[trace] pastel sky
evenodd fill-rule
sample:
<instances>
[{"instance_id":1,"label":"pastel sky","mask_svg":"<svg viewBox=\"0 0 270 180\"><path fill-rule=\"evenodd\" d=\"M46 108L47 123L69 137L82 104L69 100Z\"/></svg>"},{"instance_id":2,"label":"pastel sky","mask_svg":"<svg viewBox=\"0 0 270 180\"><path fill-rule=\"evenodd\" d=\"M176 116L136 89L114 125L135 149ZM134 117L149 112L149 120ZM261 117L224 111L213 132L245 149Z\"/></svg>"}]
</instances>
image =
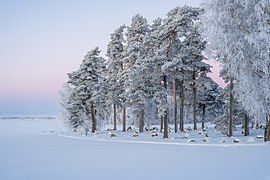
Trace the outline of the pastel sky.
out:
<instances>
[{"instance_id":1,"label":"pastel sky","mask_svg":"<svg viewBox=\"0 0 270 180\"><path fill-rule=\"evenodd\" d=\"M169 10L177 6L186 4L194 6L199 6L200 0L93 0L0 0L0 67L0 116L3 115L57 114L58 98L58 92L61 88L62 84L67 80L67 73L77 69L87 51L96 46L100 47L104 54L111 33L122 24L129 24L133 15L139 13L148 19L150 24L156 17L164 17ZM216 63L214 70L215 74L211 76L217 77L218 67Z\"/></svg>"}]
</instances>

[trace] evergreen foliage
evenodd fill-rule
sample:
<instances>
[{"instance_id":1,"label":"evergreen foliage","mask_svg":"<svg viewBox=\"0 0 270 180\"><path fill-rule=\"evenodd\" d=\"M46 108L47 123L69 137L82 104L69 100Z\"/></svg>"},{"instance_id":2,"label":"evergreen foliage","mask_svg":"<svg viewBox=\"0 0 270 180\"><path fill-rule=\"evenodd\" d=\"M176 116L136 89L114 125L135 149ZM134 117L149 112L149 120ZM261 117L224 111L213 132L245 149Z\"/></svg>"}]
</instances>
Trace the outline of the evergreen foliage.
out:
<instances>
[{"instance_id":1,"label":"evergreen foliage","mask_svg":"<svg viewBox=\"0 0 270 180\"><path fill-rule=\"evenodd\" d=\"M100 51L97 47L88 52L78 70L68 74L69 80L61 92L61 106L63 117L71 129L79 130L95 132L101 125L113 122L115 131L118 124L123 126L123 131L126 131L126 122L139 128L140 132L150 125L161 125L160 131L164 131L164 138L168 138L168 123L172 123L174 118L175 127L177 132L177 118L180 118L180 131L184 131L183 122L194 122L194 130L197 130L197 120L202 122L202 128L204 128L204 122L214 122L218 130L227 133L229 128L228 113L230 108L228 104L228 92L232 91L235 96L233 103L233 125L240 124L250 110L252 119L259 113L269 113L269 52L268 24L269 18L269 2L261 0L251 1L238 1L204 0L204 9L186 6L177 7L168 12L165 18L157 18L150 26L145 18L138 14L133 17L130 26L121 26L111 34L106 53L107 59L100 57ZM233 92L230 88L222 89L206 74L210 72L211 67L207 62L204 51L207 46L207 58L214 58L220 61L223 68L220 74L226 82L234 82ZM180 111L173 107L179 103ZM257 20L257 24L252 23ZM244 17L248 17L247 21Z\"/></svg>"}]
</instances>

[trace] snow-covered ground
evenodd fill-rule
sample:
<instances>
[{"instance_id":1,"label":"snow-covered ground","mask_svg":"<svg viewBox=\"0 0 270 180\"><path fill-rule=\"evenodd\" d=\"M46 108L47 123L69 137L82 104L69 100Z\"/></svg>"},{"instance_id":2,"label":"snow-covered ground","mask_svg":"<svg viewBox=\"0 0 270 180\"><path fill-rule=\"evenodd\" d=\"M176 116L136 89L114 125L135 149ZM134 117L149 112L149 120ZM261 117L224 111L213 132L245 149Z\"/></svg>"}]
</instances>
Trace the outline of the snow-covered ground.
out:
<instances>
[{"instance_id":1,"label":"snow-covered ground","mask_svg":"<svg viewBox=\"0 0 270 180\"><path fill-rule=\"evenodd\" d=\"M270 143L264 143L262 139L257 139L257 135L262 135L262 130L251 131L251 137L243 137L240 132L236 132L236 139L241 142L233 143L233 138L227 138L215 131L209 126L207 132L210 137L205 138L206 132L199 131L183 134L184 133L170 134L168 140L163 140L161 134L156 137L152 137L150 132L146 132L136 137L132 137L134 132L121 133L116 131L116 137L112 138L106 130L96 135L83 136L79 133L75 134L70 133L65 129L60 121L52 119L33 120L29 119L11 120L5 119L0 121L0 180L42 180L107 179L126 179L130 180L135 179L173 179L232 180L270 180L269 161L270 163ZM193 138L196 142L190 142Z\"/></svg>"}]
</instances>

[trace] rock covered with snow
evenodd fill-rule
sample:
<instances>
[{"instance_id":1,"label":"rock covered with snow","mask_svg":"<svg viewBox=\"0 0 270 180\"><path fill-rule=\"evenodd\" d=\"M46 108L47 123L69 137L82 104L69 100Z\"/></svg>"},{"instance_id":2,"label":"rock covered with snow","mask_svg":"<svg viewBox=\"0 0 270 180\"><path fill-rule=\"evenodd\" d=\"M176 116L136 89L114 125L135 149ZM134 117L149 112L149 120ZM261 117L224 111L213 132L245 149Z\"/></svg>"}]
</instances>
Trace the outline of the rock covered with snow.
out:
<instances>
[{"instance_id":1,"label":"rock covered with snow","mask_svg":"<svg viewBox=\"0 0 270 180\"><path fill-rule=\"evenodd\" d=\"M210 142L208 138L204 138L203 141L203 142L207 143Z\"/></svg>"},{"instance_id":2,"label":"rock covered with snow","mask_svg":"<svg viewBox=\"0 0 270 180\"><path fill-rule=\"evenodd\" d=\"M232 142L235 143L240 143L242 141L238 138L234 137Z\"/></svg>"},{"instance_id":3,"label":"rock covered with snow","mask_svg":"<svg viewBox=\"0 0 270 180\"><path fill-rule=\"evenodd\" d=\"M190 139L186 141L187 143L196 142L195 139Z\"/></svg>"},{"instance_id":4,"label":"rock covered with snow","mask_svg":"<svg viewBox=\"0 0 270 180\"><path fill-rule=\"evenodd\" d=\"M255 139L256 138L250 137L247 139L248 144L249 143L255 143L256 142Z\"/></svg>"}]
</instances>

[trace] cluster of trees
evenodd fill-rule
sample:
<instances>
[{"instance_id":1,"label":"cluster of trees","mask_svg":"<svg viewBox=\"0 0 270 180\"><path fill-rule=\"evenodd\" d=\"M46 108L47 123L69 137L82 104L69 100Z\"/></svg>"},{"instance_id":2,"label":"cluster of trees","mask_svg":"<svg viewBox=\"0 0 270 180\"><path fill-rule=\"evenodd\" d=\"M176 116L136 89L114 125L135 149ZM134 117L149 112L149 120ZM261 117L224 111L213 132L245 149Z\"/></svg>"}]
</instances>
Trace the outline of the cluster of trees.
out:
<instances>
[{"instance_id":1,"label":"cluster of trees","mask_svg":"<svg viewBox=\"0 0 270 180\"><path fill-rule=\"evenodd\" d=\"M270 115L269 117L270 109L270 4L269 0L253 0L241 1L235 0L231 1L215 0L204 0L203 5L205 12L201 18L204 30L202 31L208 42L208 49L211 53L212 57L221 62L222 68L221 76L228 82L230 83L230 104L232 105L234 99L241 103L245 111L249 113L245 115L246 122L244 123L248 125L248 117L251 117L266 123L265 140L270 140ZM233 106L230 106L230 126L232 123L232 118Z\"/></svg>"},{"instance_id":2,"label":"cluster of trees","mask_svg":"<svg viewBox=\"0 0 270 180\"><path fill-rule=\"evenodd\" d=\"M192 119L194 130L197 130L197 120L201 121L204 129L204 121L218 119L217 123L221 129L228 127L228 135L232 136L233 122L233 115L246 114L245 110L250 110L250 104L244 102L246 95L240 94L244 92L252 93L252 90L243 87L246 83L241 83L247 73L259 74L257 78L269 78L269 59L268 63L268 69L258 64L258 59L243 57L246 62L238 66L234 65L239 57L238 52L240 40L233 36L228 38L234 40L237 45L227 41L227 35L237 30L239 23L233 24L228 20L221 19L226 17L227 6L221 12L218 6L227 5L220 0L214 1L205 1L204 6L206 13L203 9L186 6L178 7L171 10L164 19L157 18L150 26L145 18L138 14L132 18L132 23L128 26L121 26L113 33L107 46L106 58L101 57L99 48L95 48L87 53L78 70L68 74L69 80L65 85L61 93L61 102L63 118L72 129L84 129L87 133L90 129L93 134L101 124L112 123L115 131L118 123L122 123L122 131L126 131L127 124L138 125L140 133L144 130L144 126L155 124L160 124L164 139L168 137L168 124L173 123L175 132L184 130L184 123ZM210 65L206 63L203 52L207 46L206 39L210 42L209 50L220 60L223 65L222 77L231 82L228 88L222 89L206 74L210 72ZM248 37L242 49L255 58L263 57L267 55L256 50L243 48L255 42ZM241 79L237 74L241 66L250 67L247 63L253 63L253 59L256 66L253 72L241 72ZM269 101L269 85L264 84L266 89L260 89L266 93ZM235 94L242 96L236 101L232 101ZM211 36L202 27L209 27ZM224 28L218 21L224 21ZM264 106L267 100L261 100ZM244 33L247 24L242 28ZM231 52L236 59L232 59ZM220 18L214 19L215 15ZM259 54L255 56L254 51ZM215 32L219 33L215 37ZM245 56L245 52L240 52ZM240 15L244 17L245 13ZM244 119L248 119L246 115Z\"/></svg>"}]
</instances>

